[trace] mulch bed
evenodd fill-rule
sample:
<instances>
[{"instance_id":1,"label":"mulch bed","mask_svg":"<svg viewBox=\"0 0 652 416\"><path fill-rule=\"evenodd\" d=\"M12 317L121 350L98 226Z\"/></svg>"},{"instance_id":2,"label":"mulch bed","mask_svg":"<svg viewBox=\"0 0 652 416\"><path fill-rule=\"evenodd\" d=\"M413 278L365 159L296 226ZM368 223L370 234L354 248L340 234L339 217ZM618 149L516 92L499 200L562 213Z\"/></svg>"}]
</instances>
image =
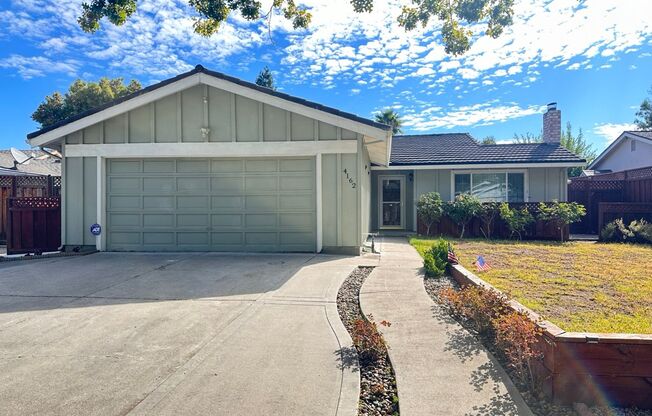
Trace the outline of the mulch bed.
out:
<instances>
[{"instance_id":1,"label":"mulch bed","mask_svg":"<svg viewBox=\"0 0 652 416\"><path fill-rule=\"evenodd\" d=\"M394 372L386 350L384 356L377 361L359 360L361 385L358 411L358 415L364 416L399 415L398 396ZM353 323L356 319L365 318L362 314L359 301L359 293L364 281L371 272L374 267L359 267L350 274L339 289L337 299L337 306L340 317L348 331L353 336ZM355 353L351 351L342 355L349 355Z\"/></svg>"},{"instance_id":2,"label":"mulch bed","mask_svg":"<svg viewBox=\"0 0 652 416\"><path fill-rule=\"evenodd\" d=\"M476 335L485 348L490 351L509 375L533 413L539 416L639 416L652 416L652 411L629 408L618 408L614 407L606 408L579 406L576 410L572 407L556 405L547 400L543 395L531 392L527 387L522 384L517 382L517 378L511 374L511 370L494 345L489 339L480 336L476 334L466 326L464 322L460 322L461 325L467 327L472 334ZM441 278L424 278L424 285L427 292L439 308L446 310L438 296L438 292L444 288L449 288L460 289L458 284L451 276L445 276Z\"/></svg>"}]
</instances>

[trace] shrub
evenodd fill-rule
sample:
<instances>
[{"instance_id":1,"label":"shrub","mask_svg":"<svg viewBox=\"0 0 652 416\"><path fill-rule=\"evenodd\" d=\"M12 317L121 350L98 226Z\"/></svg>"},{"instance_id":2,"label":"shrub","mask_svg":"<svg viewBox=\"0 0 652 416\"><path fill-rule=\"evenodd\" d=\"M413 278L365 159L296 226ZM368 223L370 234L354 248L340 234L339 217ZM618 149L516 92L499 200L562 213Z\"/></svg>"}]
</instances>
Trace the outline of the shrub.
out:
<instances>
[{"instance_id":1,"label":"shrub","mask_svg":"<svg viewBox=\"0 0 652 416\"><path fill-rule=\"evenodd\" d=\"M522 235L526 229L535 219L526 207L520 209L510 208L508 203L504 202L500 204L499 210L500 216L507 225L510 231L510 237L517 234L519 240L522 240Z\"/></svg>"},{"instance_id":2,"label":"shrub","mask_svg":"<svg viewBox=\"0 0 652 416\"><path fill-rule=\"evenodd\" d=\"M427 230L425 235L430 235L430 229L433 223L439 220L443 213L443 202L438 192L430 192L420 196L417 205L417 212L418 216L424 223Z\"/></svg>"},{"instance_id":3,"label":"shrub","mask_svg":"<svg viewBox=\"0 0 652 416\"><path fill-rule=\"evenodd\" d=\"M448 202L444 204L444 212L456 223L461 226L461 231L460 238L463 238L466 225L470 222L473 217L477 216L482 209L482 204L478 198L469 194L463 194L456 196L452 202Z\"/></svg>"},{"instance_id":4,"label":"shrub","mask_svg":"<svg viewBox=\"0 0 652 416\"><path fill-rule=\"evenodd\" d=\"M368 320L363 318L356 318L353 323L353 342L357 349L360 359L367 362L376 362L385 356L386 352L386 346L384 340L377 327L372 315L368 315ZM381 325L388 327L392 325L386 321L381 321Z\"/></svg>"},{"instance_id":5,"label":"shrub","mask_svg":"<svg viewBox=\"0 0 652 416\"><path fill-rule=\"evenodd\" d=\"M604 242L621 242L644 243L652 244L652 225L643 219L636 221L632 221L629 226L625 225L622 219L617 219L603 227L600 233L600 240Z\"/></svg>"},{"instance_id":6,"label":"shrub","mask_svg":"<svg viewBox=\"0 0 652 416\"><path fill-rule=\"evenodd\" d=\"M555 225L560 232L560 239L563 243L564 239L563 231L565 226L580 221L583 216L587 214L584 206L575 202L568 203L566 202L560 202L556 200L549 204L542 202L539 203L538 208L538 217L540 220L549 222Z\"/></svg>"},{"instance_id":7,"label":"shrub","mask_svg":"<svg viewBox=\"0 0 652 416\"><path fill-rule=\"evenodd\" d=\"M428 277L440 277L444 275L446 267L448 263L448 242L442 238L439 238L424 254L424 259L423 263L427 278Z\"/></svg>"},{"instance_id":8,"label":"shrub","mask_svg":"<svg viewBox=\"0 0 652 416\"><path fill-rule=\"evenodd\" d=\"M479 211L478 216L481 219L483 226L481 230L486 239L490 239L493 225L495 217L499 211L500 204L496 202L488 202L481 205L480 213Z\"/></svg>"},{"instance_id":9,"label":"shrub","mask_svg":"<svg viewBox=\"0 0 652 416\"><path fill-rule=\"evenodd\" d=\"M652 243L652 224L647 222L643 219L636 221L632 221L629 226L630 231L633 235L634 242L639 243L648 244Z\"/></svg>"},{"instance_id":10,"label":"shrub","mask_svg":"<svg viewBox=\"0 0 652 416\"><path fill-rule=\"evenodd\" d=\"M475 286L468 286L458 290L447 288L440 290L439 297L453 315L465 321L467 325L481 335L491 335L493 332L493 321L509 311L509 306L507 297L497 291Z\"/></svg>"},{"instance_id":11,"label":"shrub","mask_svg":"<svg viewBox=\"0 0 652 416\"><path fill-rule=\"evenodd\" d=\"M542 353L534 349L539 337L543 332L541 328L524 313L515 311L512 312L499 316L493 320L493 326L495 333L496 344L519 380L536 390L538 385L533 369L534 361L542 359Z\"/></svg>"}]
</instances>

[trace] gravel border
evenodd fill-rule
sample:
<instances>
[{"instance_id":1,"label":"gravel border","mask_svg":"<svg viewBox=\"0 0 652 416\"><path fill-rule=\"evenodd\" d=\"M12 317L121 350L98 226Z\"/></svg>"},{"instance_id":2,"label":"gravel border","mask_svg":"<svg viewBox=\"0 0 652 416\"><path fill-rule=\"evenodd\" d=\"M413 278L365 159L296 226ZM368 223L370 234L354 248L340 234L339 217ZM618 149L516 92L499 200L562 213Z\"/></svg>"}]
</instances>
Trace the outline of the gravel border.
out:
<instances>
[{"instance_id":1,"label":"gravel border","mask_svg":"<svg viewBox=\"0 0 652 416\"><path fill-rule=\"evenodd\" d=\"M358 405L358 415L363 416L399 415L399 409L395 375L386 351L384 357L377 362L364 362L360 360L360 395ZM361 266L354 270L345 280L338 291L337 300L337 307L340 318L349 333L353 335L353 322L359 318L365 318L361 311L359 298L360 288L374 267L365 267ZM351 351L347 353L357 355L357 351Z\"/></svg>"},{"instance_id":2,"label":"gravel border","mask_svg":"<svg viewBox=\"0 0 652 416\"><path fill-rule=\"evenodd\" d=\"M536 395L531 392L527 387L517 382L506 362L491 341L474 333L470 330L471 333L475 335L487 350L491 352L508 374L532 411L538 416L574 416L578 415L583 416L652 416L652 411L632 408L618 408L614 407L604 408L597 407L589 408L583 405L575 407L557 405L552 403L540 394ZM438 296L438 291L445 288L453 288L458 291L461 287L451 276L447 275L440 278L430 278L424 277L424 284L426 291L438 307L448 314L446 307L444 306ZM468 329L468 326L458 320L461 325Z\"/></svg>"}]
</instances>

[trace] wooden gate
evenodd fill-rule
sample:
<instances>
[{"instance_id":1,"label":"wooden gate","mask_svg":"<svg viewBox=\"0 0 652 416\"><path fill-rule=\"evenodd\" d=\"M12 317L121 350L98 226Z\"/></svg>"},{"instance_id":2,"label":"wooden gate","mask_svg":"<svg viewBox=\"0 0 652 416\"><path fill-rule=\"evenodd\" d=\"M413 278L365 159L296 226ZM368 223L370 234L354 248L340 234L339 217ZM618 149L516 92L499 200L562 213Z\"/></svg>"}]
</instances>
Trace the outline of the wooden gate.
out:
<instances>
[{"instance_id":1,"label":"wooden gate","mask_svg":"<svg viewBox=\"0 0 652 416\"><path fill-rule=\"evenodd\" d=\"M7 232L7 254L40 253L58 250L61 244L61 214L59 197L27 197L25 198L8 198L7 210L8 227Z\"/></svg>"}]
</instances>

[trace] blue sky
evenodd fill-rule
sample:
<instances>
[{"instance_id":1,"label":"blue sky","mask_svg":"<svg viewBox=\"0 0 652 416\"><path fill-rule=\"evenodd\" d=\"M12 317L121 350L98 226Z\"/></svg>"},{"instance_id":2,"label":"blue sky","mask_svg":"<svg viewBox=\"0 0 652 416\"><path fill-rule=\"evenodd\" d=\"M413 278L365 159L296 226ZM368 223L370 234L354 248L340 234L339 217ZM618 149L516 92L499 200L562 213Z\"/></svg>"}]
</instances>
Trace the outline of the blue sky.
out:
<instances>
[{"instance_id":1,"label":"blue sky","mask_svg":"<svg viewBox=\"0 0 652 416\"><path fill-rule=\"evenodd\" d=\"M135 78L147 85L186 71L197 64L251 81L265 64L273 70L280 88L285 92L368 117L383 107L394 107L405 119L404 133L469 132L478 139L491 134L501 141L511 139L515 133L540 132L541 114L546 103L557 100L564 122L571 121L575 129L580 127L599 151L632 123L636 110L652 85L652 20L648 19L649 0L516 0L514 24L498 40L481 36L484 25L470 27L476 35L472 49L461 57L446 56L439 38L439 22L434 21L426 28L407 33L395 23L401 6L409 0L377 0L374 13L354 14L348 0L300 0L312 9L313 19L310 29L295 31L280 15L272 18L271 38L264 22L246 22L234 15L216 35L205 39L193 33L191 12L185 0L138 0L139 10L127 24L118 28L105 22L99 32L87 35L75 24L82 0L1 0L0 9L0 93L2 110L0 114L0 147L26 147L25 134L38 128L29 116L46 95L58 90L63 92L76 77L94 81L102 76Z\"/></svg>"}]
</instances>

